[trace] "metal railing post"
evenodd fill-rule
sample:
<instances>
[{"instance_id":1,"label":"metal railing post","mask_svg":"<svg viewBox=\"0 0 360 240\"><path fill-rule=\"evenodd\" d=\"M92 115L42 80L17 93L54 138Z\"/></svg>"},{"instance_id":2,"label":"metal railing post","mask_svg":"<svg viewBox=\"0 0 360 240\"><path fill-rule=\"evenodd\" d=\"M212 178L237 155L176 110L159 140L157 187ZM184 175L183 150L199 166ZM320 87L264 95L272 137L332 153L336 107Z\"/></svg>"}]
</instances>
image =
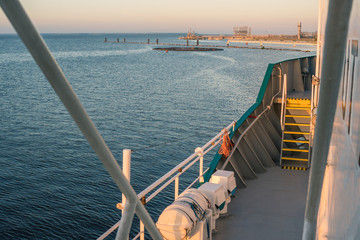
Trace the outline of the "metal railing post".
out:
<instances>
[{"instance_id":1,"label":"metal railing post","mask_svg":"<svg viewBox=\"0 0 360 240\"><path fill-rule=\"evenodd\" d=\"M145 240L145 230L144 225L142 221L140 221L140 240Z\"/></svg>"},{"instance_id":2,"label":"metal railing post","mask_svg":"<svg viewBox=\"0 0 360 240\"><path fill-rule=\"evenodd\" d=\"M284 76L283 86L282 95L282 99L281 114L280 118L281 124L281 128L283 132L284 129L284 115L285 115L284 111L286 111L285 107L286 103L287 93L287 76L285 73Z\"/></svg>"},{"instance_id":3,"label":"metal railing post","mask_svg":"<svg viewBox=\"0 0 360 240\"><path fill-rule=\"evenodd\" d=\"M200 156L199 167L199 178L200 176L199 182L202 183L204 182L204 179L202 175L203 175L203 152L202 148L199 147L195 149L195 153L198 152L198 156Z\"/></svg>"},{"instance_id":4,"label":"metal railing post","mask_svg":"<svg viewBox=\"0 0 360 240\"><path fill-rule=\"evenodd\" d=\"M126 200L126 198L125 194L122 194L122 201L121 205L122 209L122 215L117 233L116 238L116 240L129 239L129 234L136 205L136 203L132 203ZM131 150L129 149L124 149L123 152L123 171L124 175L129 182L130 184L130 180L131 158Z\"/></svg>"},{"instance_id":5,"label":"metal railing post","mask_svg":"<svg viewBox=\"0 0 360 240\"><path fill-rule=\"evenodd\" d=\"M129 149L124 149L123 152L123 171L124 175L130 183L131 159L131 150ZM122 195L122 207L124 208L126 204L126 197L123 193ZM123 208L122 212L124 210Z\"/></svg>"},{"instance_id":6,"label":"metal railing post","mask_svg":"<svg viewBox=\"0 0 360 240\"><path fill-rule=\"evenodd\" d=\"M174 192L175 196L175 201L178 197L179 193L179 177L176 177L175 180L175 192L174 190L175 194Z\"/></svg>"}]
</instances>

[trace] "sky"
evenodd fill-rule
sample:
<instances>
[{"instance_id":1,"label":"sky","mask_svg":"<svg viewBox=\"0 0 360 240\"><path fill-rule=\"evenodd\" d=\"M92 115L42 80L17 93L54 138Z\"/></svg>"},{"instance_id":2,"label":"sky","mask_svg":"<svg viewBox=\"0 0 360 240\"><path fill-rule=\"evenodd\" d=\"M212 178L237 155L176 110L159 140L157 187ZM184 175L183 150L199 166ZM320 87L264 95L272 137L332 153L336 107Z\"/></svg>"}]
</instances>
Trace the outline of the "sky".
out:
<instances>
[{"instance_id":1,"label":"sky","mask_svg":"<svg viewBox=\"0 0 360 240\"><path fill-rule=\"evenodd\" d=\"M187 32L190 27L198 33L231 34L235 26L250 26L253 34L297 34L297 23L302 22L302 31L317 31L318 2L314 0L246 0L184 0L180 1L168 0L61 0L54 1L45 0L27 0L21 2L40 33L164 33ZM14 33L13 29L2 10L0 10L0 33Z\"/></svg>"}]
</instances>

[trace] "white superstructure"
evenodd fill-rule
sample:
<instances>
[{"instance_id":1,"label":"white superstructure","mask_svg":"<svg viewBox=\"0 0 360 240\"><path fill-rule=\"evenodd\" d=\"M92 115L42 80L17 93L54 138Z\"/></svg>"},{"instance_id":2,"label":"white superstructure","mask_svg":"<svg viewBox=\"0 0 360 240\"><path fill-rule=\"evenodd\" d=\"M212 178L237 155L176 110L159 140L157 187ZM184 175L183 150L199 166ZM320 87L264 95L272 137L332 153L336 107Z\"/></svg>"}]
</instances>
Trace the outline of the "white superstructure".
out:
<instances>
[{"instance_id":1,"label":"white superstructure","mask_svg":"<svg viewBox=\"0 0 360 240\"><path fill-rule=\"evenodd\" d=\"M331 136L330 144L321 193L320 203L317 218L317 226L316 239L360 239L360 129L360 78L359 71L360 65L359 58L360 24L360 1L356 0L352 4L345 49L345 54L342 65L337 66L341 72L341 80L338 96L327 96L328 98L337 97L335 116ZM321 25L320 63L324 63L326 55L324 47L327 13L332 5L327 1L321 1L320 10L322 14ZM324 71L324 65L320 64L320 84L326 84L321 81L327 81L321 75Z\"/></svg>"}]
</instances>

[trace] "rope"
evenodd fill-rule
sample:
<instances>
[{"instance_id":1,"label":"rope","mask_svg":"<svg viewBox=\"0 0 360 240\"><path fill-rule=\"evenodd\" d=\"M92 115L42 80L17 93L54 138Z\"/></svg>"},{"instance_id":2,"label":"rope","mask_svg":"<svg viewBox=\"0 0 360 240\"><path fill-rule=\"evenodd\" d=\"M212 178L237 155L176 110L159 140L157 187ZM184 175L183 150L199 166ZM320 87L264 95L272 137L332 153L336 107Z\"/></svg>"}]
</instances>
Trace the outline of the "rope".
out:
<instances>
[{"instance_id":1,"label":"rope","mask_svg":"<svg viewBox=\"0 0 360 240\"><path fill-rule=\"evenodd\" d=\"M194 214L199 221L203 220L205 216L205 211L193 198L185 196L181 196L184 197L185 197L191 200L193 200L193 202L189 202L185 200L178 200L178 202L183 202L189 204L194 213Z\"/></svg>"},{"instance_id":2,"label":"rope","mask_svg":"<svg viewBox=\"0 0 360 240\"><path fill-rule=\"evenodd\" d=\"M181 196L187 198L188 198L194 201L193 202L192 204L188 202L186 201L182 201L187 203L190 204L192 209L195 214L195 215L199 221L201 221L205 218L206 225L207 229L207 239L209 239L210 235L210 229L208 220L206 218L206 210L204 210L196 200L191 197L184 195L186 196ZM200 193L205 199L206 200L208 204L208 208L210 208L211 207L210 202L202 193ZM197 216L201 214L201 217Z\"/></svg>"},{"instance_id":3,"label":"rope","mask_svg":"<svg viewBox=\"0 0 360 240\"><path fill-rule=\"evenodd\" d=\"M223 131L224 131L223 135L220 138L222 139L222 143L220 148L218 152L218 153L227 157L229 156L231 151L232 151L233 145L229 137L229 130L228 132L225 128Z\"/></svg>"}]
</instances>

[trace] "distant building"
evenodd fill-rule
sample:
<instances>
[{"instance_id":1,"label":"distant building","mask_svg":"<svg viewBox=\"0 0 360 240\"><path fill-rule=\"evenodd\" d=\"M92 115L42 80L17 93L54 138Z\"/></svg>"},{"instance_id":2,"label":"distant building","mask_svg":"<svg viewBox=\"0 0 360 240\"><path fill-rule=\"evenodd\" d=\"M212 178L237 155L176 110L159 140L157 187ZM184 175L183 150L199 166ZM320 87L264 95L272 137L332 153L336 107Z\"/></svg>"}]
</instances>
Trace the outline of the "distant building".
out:
<instances>
[{"instance_id":1,"label":"distant building","mask_svg":"<svg viewBox=\"0 0 360 240\"><path fill-rule=\"evenodd\" d=\"M250 36L251 34L251 28L247 26L244 26L240 27L235 27L233 28L234 34L235 37L246 36Z\"/></svg>"},{"instance_id":2,"label":"distant building","mask_svg":"<svg viewBox=\"0 0 360 240\"><path fill-rule=\"evenodd\" d=\"M302 32L301 27L301 22L298 22L298 32L297 37L298 39L305 38L311 38L315 39L317 35L317 32Z\"/></svg>"}]
</instances>

